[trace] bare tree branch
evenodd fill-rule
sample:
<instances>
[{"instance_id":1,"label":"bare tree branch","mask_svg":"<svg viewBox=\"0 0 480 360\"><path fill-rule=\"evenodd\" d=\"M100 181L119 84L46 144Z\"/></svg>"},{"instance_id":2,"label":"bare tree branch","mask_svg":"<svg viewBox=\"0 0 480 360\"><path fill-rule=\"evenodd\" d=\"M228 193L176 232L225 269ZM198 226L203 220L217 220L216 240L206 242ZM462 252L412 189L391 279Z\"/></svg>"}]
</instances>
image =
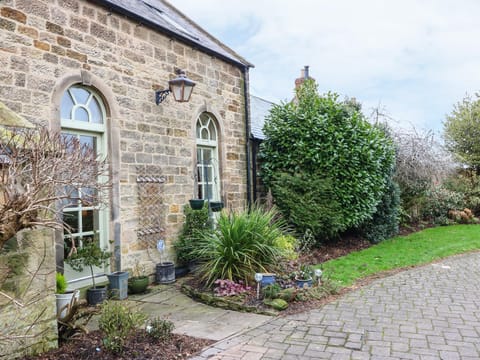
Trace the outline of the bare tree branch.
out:
<instances>
[{"instance_id":1,"label":"bare tree branch","mask_svg":"<svg viewBox=\"0 0 480 360\"><path fill-rule=\"evenodd\" d=\"M0 130L0 248L20 230L29 229L40 226L58 229L66 226L62 220L62 210L81 201L85 204L99 206L106 203L110 186L110 175L107 159L98 157L93 149L86 145L82 145L77 138L56 132L52 132L45 128L33 129Z\"/></svg>"}]
</instances>

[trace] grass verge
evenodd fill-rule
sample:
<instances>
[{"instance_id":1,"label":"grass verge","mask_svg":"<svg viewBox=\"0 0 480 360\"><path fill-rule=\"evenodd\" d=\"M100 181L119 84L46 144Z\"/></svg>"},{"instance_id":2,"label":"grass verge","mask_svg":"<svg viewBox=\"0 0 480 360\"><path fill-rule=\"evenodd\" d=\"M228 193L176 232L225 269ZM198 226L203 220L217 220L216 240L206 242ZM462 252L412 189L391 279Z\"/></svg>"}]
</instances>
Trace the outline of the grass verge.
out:
<instances>
[{"instance_id":1,"label":"grass verge","mask_svg":"<svg viewBox=\"0 0 480 360\"><path fill-rule=\"evenodd\" d=\"M343 257L328 261L321 265L326 277L338 283L342 287L350 286L356 281L371 275L385 271L417 265L425 264L453 255L480 249L480 225L455 225L451 226L431 228L405 236L399 236L385 241L362 251L351 253Z\"/></svg>"}]
</instances>

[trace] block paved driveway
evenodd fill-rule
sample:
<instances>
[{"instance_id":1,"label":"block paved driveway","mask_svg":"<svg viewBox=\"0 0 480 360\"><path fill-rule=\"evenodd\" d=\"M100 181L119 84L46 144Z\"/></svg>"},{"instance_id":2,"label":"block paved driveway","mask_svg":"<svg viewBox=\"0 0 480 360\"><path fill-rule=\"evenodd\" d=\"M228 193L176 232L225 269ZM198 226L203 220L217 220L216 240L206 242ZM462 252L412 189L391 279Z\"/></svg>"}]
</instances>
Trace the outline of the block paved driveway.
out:
<instances>
[{"instance_id":1,"label":"block paved driveway","mask_svg":"<svg viewBox=\"0 0 480 360\"><path fill-rule=\"evenodd\" d=\"M193 359L240 359L244 360L263 359L420 359L480 359L480 252L450 258L437 263L406 271L378 280L320 308L301 314L277 318L244 333L226 339L205 350Z\"/></svg>"}]
</instances>

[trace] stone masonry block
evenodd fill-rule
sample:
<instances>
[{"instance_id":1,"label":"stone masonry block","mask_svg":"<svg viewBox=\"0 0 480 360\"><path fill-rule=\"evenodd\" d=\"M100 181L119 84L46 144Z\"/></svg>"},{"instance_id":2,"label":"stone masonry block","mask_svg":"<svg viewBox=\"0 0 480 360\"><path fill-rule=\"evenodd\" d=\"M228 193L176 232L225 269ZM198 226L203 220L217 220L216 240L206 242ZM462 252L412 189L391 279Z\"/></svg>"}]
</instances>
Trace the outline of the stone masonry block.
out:
<instances>
[{"instance_id":1,"label":"stone masonry block","mask_svg":"<svg viewBox=\"0 0 480 360\"><path fill-rule=\"evenodd\" d=\"M0 11L0 15L3 17L11 19L21 23L26 24L27 18L27 16L22 12L16 9L8 7L2 7Z\"/></svg>"}]
</instances>

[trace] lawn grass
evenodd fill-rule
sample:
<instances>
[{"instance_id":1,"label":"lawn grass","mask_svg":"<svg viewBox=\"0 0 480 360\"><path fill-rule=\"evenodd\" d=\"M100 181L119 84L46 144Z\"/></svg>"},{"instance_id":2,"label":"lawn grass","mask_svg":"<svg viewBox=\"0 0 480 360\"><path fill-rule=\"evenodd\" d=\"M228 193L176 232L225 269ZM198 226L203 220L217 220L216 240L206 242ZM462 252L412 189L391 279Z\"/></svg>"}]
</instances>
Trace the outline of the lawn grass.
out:
<instances>
[{"instance_id":1,"label":"lawn grass","mask_svg":"<svg viewBox=\"0 0 480 360\"><path fill-rule=\"evenodd\" d=\"M321 266L326 277L338 283L342 287L352 285L355 281L383 271L424 264L453 255L475 250L480 250L480 225L455 225L450 226L431 228L405 236L399 236L382 242L367 249L349 254L343 257L325 262Z\"/></svg>"}]
</instances>

